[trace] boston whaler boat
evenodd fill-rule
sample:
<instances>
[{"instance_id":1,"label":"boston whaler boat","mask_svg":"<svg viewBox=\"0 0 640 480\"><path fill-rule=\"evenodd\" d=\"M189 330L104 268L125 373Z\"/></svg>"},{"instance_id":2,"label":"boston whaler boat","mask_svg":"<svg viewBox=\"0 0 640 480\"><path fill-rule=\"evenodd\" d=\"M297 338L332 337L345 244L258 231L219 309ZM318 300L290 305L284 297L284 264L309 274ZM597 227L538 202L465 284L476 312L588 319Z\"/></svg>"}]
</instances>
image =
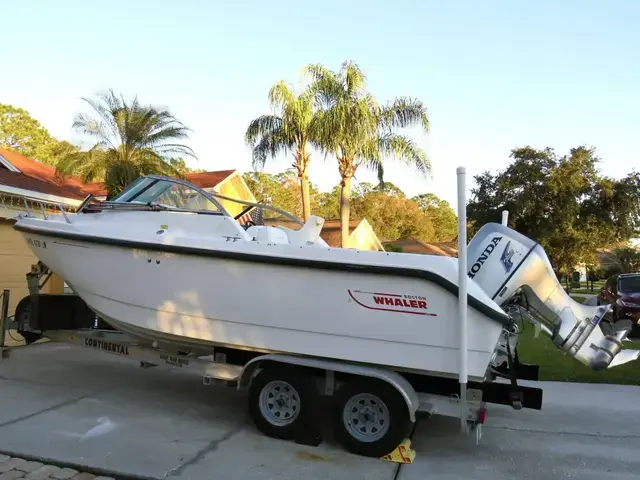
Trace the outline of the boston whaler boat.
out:
<instances>
[{"instance_id":1,"label":"boston whaler boat","mask_svg":"<svg viewBox=\"0 0 640 480\"><path fill-rule=\"evenodd\" d=\"M636 359L640 351L621 349L631 323L602 321L609 307L588 307L571 301L558 282L543 249L530 239L500 224L486 224L469 243L467 338L469 387L458 399L458 258L329 247L319 236L325 220L312 215L306 223L271 206L240 201L203 190L183 180L151 175L139 178L112 201L99 202L89 196L74 214L21 214L15 225L44 266L64 279L77 296L55 296L34 293L21 301L16 311L22 334L30 341L39 336L74 341L117 354L143 359L146 364L164 363L177 368L200 368L205 379L231 380L239 387L249 387L249 410L259 430L277 438L298 438L311 426L316 397L331 396L336 438L350 451L369 456L385 456L406 438L419 411L462 417L472 429L484 423L486 402L540 409L542 390L517 385L517 378L537 379L537 368L519 363L516 351L521 318L530 321L549 336L556 347L597 371ZM300 225L298 230L246 219L257 212L281 214ZM89 307L91 315L60 314L79 298ZM229 213L231 203L247 208L233 216ZM94 328L95 314L103 323L103 328ZM511 382L492 382L500 375Z\"/></svg>"}]
</instances>

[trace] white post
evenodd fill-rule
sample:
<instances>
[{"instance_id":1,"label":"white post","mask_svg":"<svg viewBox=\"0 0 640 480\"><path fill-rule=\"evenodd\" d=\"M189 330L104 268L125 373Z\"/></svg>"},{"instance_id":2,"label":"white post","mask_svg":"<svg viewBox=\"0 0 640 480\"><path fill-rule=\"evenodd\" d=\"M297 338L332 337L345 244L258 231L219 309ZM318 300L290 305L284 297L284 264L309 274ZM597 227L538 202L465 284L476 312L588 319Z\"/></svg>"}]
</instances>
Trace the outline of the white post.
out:
<instances>
[{"instance_id":1,"label":"white post","mask_svg":"<svg viewBox=\"0 0 640 480\"><path fill-rule=\"evenodd\" d=\"M467 284L468 280L467 271L467 250L466 185L466 167L457 167L458 213L458 255L459 293L458 302L459 312L458 312L460 328L459 329L459 373L461 414L461 428L463 432L467 432L467 420L466 416L467 404L466 400L467 380L467 300Z\"/></svg>"},{"instance_id":2,"label":"white post","mask_svg":"<svg viewBox=\"0 0 640 480\"><path fill-rule=\"evenodd\" d=\"M508 210L503 210L502 213L502 225L507 226L509 213Z\"/></svg>"}]
</instances>

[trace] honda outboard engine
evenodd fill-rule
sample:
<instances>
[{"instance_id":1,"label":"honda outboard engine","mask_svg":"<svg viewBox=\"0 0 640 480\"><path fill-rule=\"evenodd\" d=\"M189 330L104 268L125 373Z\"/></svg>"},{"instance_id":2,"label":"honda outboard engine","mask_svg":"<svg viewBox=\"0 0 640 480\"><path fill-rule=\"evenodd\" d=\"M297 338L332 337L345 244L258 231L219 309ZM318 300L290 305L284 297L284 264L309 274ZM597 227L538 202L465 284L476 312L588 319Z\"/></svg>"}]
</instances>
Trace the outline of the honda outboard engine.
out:
<instances>
[{"instance_id":1,"label":"honda outboard engine","mask_svg":"<svg viewBox=\"0 0 640 480\"><path fill-rule=\"evenodd\" d=\"M622 344L633 326L627 319L612 324L602 321L610 306L595 307L582 305L571 299L557 280L545 251L538 243L507 227L496 223L490 223L482 227L468 244L468 276L510 315L519 313L547 333L557 348L571 355L594 370L600 370L637 359L640 354L638 350L622 350Z\"/></svg>"}]
</instances>

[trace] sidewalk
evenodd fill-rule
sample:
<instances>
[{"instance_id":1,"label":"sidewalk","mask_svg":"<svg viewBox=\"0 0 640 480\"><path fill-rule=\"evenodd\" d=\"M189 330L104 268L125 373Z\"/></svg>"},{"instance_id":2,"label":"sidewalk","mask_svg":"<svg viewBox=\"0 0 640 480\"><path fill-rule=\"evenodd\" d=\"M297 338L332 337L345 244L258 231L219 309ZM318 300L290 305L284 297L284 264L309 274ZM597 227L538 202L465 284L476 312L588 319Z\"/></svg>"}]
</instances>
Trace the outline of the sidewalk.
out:
<instances>
[{"instance_id":1,"label":"sidewalk","mask_svg":"<svg viewBox=\"0 0 640 480\"><path fill-rule=\"evenodd\" d=\"M112 477L98 476L89 473L67 468L63 468L53 465L49 465L36 461L28 461L21 458L0 454L0 480L16 480L20 479L31 480L43 480L47 479L66 480L116 480Z\"/></svg>"}]
</instances>

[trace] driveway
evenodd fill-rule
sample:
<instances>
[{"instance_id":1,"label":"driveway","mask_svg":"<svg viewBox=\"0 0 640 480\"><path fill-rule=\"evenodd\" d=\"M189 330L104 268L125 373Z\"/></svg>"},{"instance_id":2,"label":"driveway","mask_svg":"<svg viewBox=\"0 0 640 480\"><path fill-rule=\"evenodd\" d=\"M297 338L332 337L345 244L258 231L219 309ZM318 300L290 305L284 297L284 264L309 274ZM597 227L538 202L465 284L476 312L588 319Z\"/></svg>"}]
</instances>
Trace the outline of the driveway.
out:
<instances>
[{"instance_id":1,"label":"driveway","mask_svg":"<svg viewBox=\"0 0 640 480\"><path fill-rule=\"evenodd\" d=\"M403 466L347 454L329 440L317 448L268 439L255 430L245 414L244 396L231 389L202 386L197 377L161 367L145 370L130 360L56 343L47 343L14 350L10 359L0 365L0 452L58 462L76 469L85 466L125 478L182 479L368 479L372 480L463 479L492 480L519 478L635 479L640 466L636 443L640 440L640 390L636 387L545 383L544 411L518 411L491 405L481 444L458 434L458 420L434 417L419 424L412 441L418 455L414 464Z\"/></svg>"}]
</instances>

